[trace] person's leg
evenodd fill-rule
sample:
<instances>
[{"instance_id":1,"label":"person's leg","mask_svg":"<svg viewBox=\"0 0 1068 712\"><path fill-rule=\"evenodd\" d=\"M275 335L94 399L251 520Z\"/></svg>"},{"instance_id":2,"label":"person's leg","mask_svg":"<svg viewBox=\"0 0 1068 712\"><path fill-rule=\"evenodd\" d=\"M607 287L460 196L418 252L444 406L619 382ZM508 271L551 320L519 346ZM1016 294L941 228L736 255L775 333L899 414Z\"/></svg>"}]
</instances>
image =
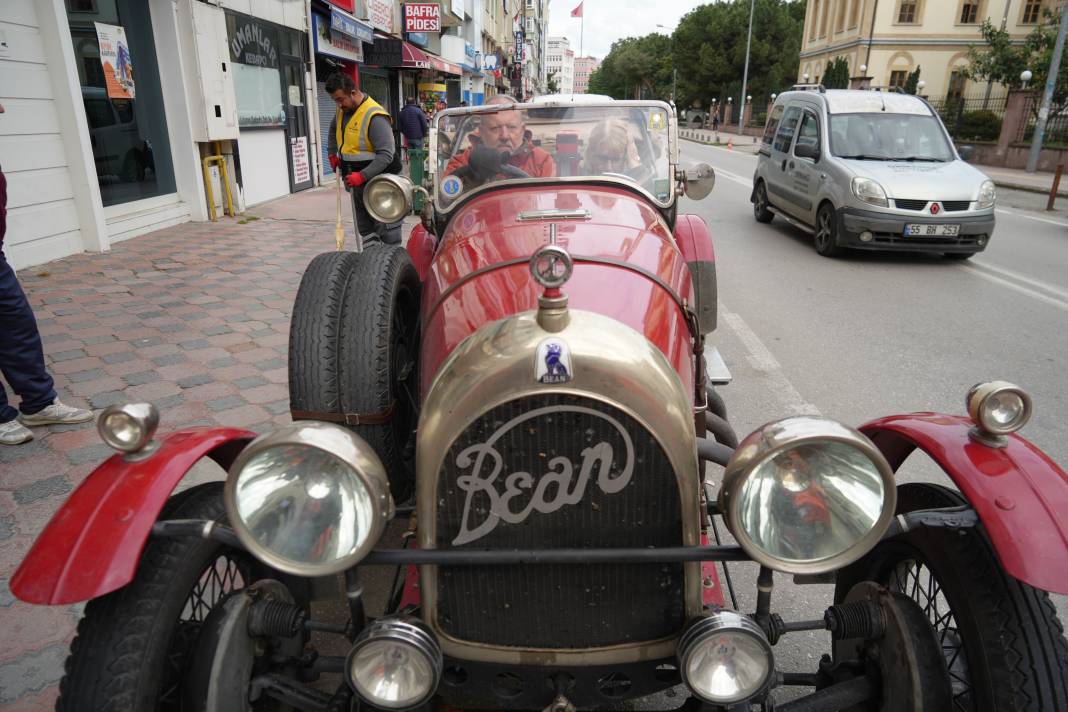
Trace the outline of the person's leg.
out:
<instances>
[{"instance_id":1,"label":"person's leg","mask_svg":"<svg viewBox=\"0 0 1068 712\"><path fill-rule=\"evenodd\" d=\"M363 187L351 188L351 195L353 206L355 229L362 238L365 245L370 241L378 239L377 229L376 231L377 224L367 211L363 201Z\"/></svg>"},{"instance_id":2,"label":"person's leg","mask_svg":"<svg viewBox=\"0 0 1068 712\"><path fill-rule=\"evenodd\" d=\"M30 305L12 269L0 250L0 333L4 334L0 349L0 369L11 388L21 398L20 409L23 414L31 414L42 410L57 398L53 380L45 368L43 349L36 321Z\"/></svg>"}]
</instances>

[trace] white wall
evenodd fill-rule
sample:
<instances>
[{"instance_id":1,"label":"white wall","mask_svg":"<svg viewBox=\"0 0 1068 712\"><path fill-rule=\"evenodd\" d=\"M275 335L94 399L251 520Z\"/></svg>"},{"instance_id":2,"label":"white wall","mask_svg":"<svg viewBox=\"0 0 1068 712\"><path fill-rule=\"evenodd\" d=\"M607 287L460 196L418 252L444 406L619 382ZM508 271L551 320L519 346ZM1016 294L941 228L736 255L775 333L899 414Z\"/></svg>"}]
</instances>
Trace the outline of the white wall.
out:
<instances>
[{"instance_id":1,"label":"white wall","mask_svg":"<svg viewBox=\"0 0 1068 712\"><path fill-rule=\"evenodd\" d=\"M281 129L254 129L240 131L238 144L245 205L249 206L289 194L288 159L284 133Z\"/></svg>"},{"instance_id":2,"label":"white wall","mask_svg":"<svg viewBox=\"0 0 1068 712\"><path fill-rule=\"evenodd\" d=\"M75 181L70 170L71 147L66 145L55 91L56 78L50 73L46 39L42 34L38 10L48 8L31 0L3 0L0 4L0 29L6 36L9 48L8 57L0 57L0 102L7 112L0 116L0 162L8 180L8 221L4 247L8 259L15 268L36 264L84 250L78 205L75 200Z\"/></svg>"},{"instance_id":3,"label":"white wall","mask_svg":"<svg viewBox=\"0 0 1068 712\"><path fill-rule=\"evenodd\" d=\"M293 28L300 31L307 31L307 20L304 0L222 0L219 4L224 7L231 10Z\"/></svg>"}]
</instances>

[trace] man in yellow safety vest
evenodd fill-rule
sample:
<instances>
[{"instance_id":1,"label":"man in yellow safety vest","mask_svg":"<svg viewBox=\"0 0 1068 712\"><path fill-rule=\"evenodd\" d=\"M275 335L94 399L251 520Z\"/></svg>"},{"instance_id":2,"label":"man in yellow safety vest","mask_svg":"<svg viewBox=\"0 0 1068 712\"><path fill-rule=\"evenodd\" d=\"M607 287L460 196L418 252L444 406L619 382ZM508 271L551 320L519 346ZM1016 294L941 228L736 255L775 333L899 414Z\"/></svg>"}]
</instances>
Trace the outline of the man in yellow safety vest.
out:
<instances>
[{"instance_id":1,"label":"man in yellow safety vest","mask_svg":"<svg viewBox=\"0 0 1068 712\"><path fill-rule=\"evenodd\" d=\"M356 229L365 241L376 239L388 244L401 244L401 223L385 224L376 222L367 212L363 202L363 187L369 179L382 173L400 173L402 166L392 128L392 119L387 111L372 98L358 89L352 76L336 72L327 79L325 88L337 105L337 113L330 126L328 145L330 164L335 171L340 170L351 195Z\"/></svg>"}]
</instances>

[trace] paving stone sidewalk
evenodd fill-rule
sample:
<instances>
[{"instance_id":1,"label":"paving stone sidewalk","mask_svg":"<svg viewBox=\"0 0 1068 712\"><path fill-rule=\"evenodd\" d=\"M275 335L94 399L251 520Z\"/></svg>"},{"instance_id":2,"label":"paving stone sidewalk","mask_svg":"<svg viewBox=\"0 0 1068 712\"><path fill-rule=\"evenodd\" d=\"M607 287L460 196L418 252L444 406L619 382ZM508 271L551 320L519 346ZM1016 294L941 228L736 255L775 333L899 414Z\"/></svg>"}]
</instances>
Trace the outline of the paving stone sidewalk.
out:
<instances>
[{"instance_id":1,"label":"paving stone sidewalk","mask_svg":"<svg viewBox=\"0 0 1068 712\"><path fill-rule=\"evenodd\" d=\"M110 253L78 255L20 271L18 276L33 305L44 341L46 358L63 400L98 410L117 402L151 400L161 409L161 431L199 424L241 426L260 432L289 422L287 352L290 309L305 266L316 254L334 249L333 192L315 189L250 209L250 215L272 216L244 222L226 218L217 223L187 223L118 244ZM9 592L9 578L41 529L65 498L111 451L101 443L92 424L34 429L37 439L25 445L0 449L0 709L11 712L52 709L67 649L82 607L35 607L16 601Z\"/></svg>"}]
</instances>

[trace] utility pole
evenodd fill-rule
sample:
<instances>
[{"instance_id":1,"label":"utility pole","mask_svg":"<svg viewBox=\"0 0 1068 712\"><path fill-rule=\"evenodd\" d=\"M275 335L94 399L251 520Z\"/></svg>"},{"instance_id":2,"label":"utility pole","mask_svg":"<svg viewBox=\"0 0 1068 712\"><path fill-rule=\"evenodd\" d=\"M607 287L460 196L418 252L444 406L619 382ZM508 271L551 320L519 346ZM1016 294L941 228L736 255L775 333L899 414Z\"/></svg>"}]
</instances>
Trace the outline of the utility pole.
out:
<instances>
[{"instance_id":1,"label":"utility pole","mask_svg":"<svg viewBox=\"0 0 1068 712\"><path fill-rule=\"evenodd\" d=\"M1048 73L1041 105L1036 123L1026 171L1032 173L1036 172L1041 151L1052 98L1056 84L1064 47L1066 32L1068 32L1068 7L1061 11L1060 25Z\"/></svg>"},{"instance_id":2,"label":"utility pole","mask_svg":"<svg viewBox=\"0 0 1068 712\"><path fill-rule=\"evenodd\" d=\"M743 129L742 122L744 117L745 101L747 85L747 80L752 31L753 17L755 6L755 0L751 0L750 14L749 19L746 56L743 74L743 81L740 98L739 109L739 117L738 121L739 133L742 133Z\"/></svg>"}]
</instances>

